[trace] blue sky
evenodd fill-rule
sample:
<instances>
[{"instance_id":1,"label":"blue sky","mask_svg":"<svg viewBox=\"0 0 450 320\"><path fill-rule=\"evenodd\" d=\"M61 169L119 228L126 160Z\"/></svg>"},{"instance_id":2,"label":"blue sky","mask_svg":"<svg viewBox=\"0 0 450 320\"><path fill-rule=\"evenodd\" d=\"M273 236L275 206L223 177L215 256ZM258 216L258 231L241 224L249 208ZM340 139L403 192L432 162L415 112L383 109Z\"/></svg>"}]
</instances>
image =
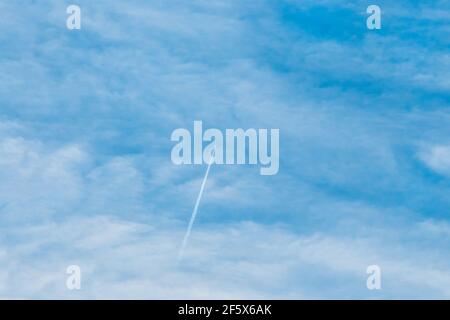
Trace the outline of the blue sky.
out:
<instances>
[{"instance_id":1,"label":"blue sky","mask_svg":"<svg viewBox=\"0 0 450 320\"><path fill-rule=\"evenodd\" d=\"M82 30L66 30L66 8L72 1L1 1L0 7L0 298L117 298L160 299L223 298L342 299L450 298L450 53L450 6L448 1L343 1L323 0L239 1L235 0L151 1L76 1L82 11ZM212 166L184 261L178 265L176 258L207 166L174 166L170 159L172 130L191 127L196 119L209 128L280 128L280 170L277 176L261 176L255 166ZM74 263L82 268L82 291L66 290L66 267ZM366 28L366 7L375 3L382 8L382 30L371 31ZM382 269L382 290L372 292L366 288L366 267L375 264Z\"/></svg>"}]
</instances>

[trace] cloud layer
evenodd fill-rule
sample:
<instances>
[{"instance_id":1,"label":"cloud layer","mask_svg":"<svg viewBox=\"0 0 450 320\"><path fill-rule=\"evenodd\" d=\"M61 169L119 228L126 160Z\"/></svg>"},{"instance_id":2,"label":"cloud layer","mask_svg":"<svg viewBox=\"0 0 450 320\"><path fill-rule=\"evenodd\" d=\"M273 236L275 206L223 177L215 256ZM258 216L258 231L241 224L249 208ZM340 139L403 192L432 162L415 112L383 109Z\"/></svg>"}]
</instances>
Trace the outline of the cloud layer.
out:
<instances>
[{"instance_id":1,"label":"cloud layer","mask_svg":"<svg viewBox=\"0 0 450 320\"><path fill-rule=\"evenodd\" d=\"M365 27L367 1L267 1L260 2L226 1L78 1L82 11L82 30L70 31L65 28L65 4L54 0L31 3L20 1L1 3L0 40L0 172L0 298L386 298L449 298L450 270L449 247L450 173L450 106L448 2L418 3L412 1L380 2L383 14L383 30L372 32ZM256 166L213 166L184 263L177 265L176 258L206 167L175 167L170 160L170 133L178 127L192 128L193 120L202 120L206 128L280 128L280 173L275 177L261 177ZM67 291L65 268L78 263L83 271L82 291ZM381 266L383 289L377 292L366 290L366 266L373 264Z\"/></svg>"}]
</instances>

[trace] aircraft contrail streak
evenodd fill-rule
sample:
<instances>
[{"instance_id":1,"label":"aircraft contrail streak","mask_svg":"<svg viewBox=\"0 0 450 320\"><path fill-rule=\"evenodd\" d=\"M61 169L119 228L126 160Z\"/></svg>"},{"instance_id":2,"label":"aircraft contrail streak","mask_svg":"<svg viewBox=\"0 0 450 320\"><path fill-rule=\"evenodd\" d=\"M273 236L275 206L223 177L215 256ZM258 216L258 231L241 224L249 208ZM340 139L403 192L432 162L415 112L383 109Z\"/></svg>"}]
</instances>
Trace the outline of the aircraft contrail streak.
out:
<instances>
[{"instance_id":1,"label":"aircraft contrail streak","mask_svg":"<svg viewBox=\"0 0 450 320\"><path fill-rule=\"evenodd\" d=\"M199 194L197 198L187 230L178 256L178 261L181 261L183 257L184 252L194 223L202 196L205 186L209 173L211 166L214 161L214 158L211 158L208 165L200 190Z\"/></svg>"}]
</instances>

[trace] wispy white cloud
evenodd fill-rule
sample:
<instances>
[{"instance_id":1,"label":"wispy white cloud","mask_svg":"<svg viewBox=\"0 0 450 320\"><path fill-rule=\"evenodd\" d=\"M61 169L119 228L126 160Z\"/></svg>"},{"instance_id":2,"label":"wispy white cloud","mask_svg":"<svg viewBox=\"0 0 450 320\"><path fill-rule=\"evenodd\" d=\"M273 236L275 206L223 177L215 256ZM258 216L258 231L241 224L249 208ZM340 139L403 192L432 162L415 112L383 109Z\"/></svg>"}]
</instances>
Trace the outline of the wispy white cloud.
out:
<instances>
[{"instance_id":1,"label":"wispy white cloud","mask_svg":"<svg viewBox=\"0 0 450 320\"><path fill-rule=\"evenodd\" d=\"M195 229L182 266L176 264L177 251L184 228L164 225L155 215L146 222L131 222L110 217L98 217L92 218L71 219L60 223L46 223L24 228L1 231L9 237L20 237L21 241L13 247L0 246L2 267L0 278L5 279L0 290L0 297L31 298L35 297L48 298L62 297L67 298L188 298L294 298L393 297L416 298L425 292L431 296L448 297L450 280L440 260L423 250L420 260L410 257L406 246L396 243L399 247L395 250L380 246L380 241L373 238L358 239L333 237L322 234L302 235L292 233L279 226L264 226L253 223L242 223L230 225L211 225ZM370 292L365 288L366 266L376 263L382 267L384 284L389 291L376 293ZM78 292L65 289L65 268L71 264L78 264L82 269L82 290ZM326 275L328 282L317 283L310 280ZM34 259L37 253L42 259Z\"/></svg>"},{"instance_id":2,"label":"wispy white cloud","mask_svg":"<svg viewBox=\"0 0 450 320\"><path fill-rule=\"evenodd\" d=\"M445 33L443 0L439 8L424 4L416 7L417 17L409 10L410 0L386 4L384 26L396 25L387 33L365 34L356 22L350 25L351 41L309 30L299 15L317 7L331 19L343 11L361 19L361 28L365 28L365 0L344 4L340 1L300 1L265 2L219 1L126 1L83 1L83 32L77 33L65 31L65 4L48 0L25 5L21 1L0 3L0 10L6 18L0 20L2 48L0 55L0 229L4 229L0 243L0 297L175 298L213 298L410 297L449 297L447 223L434 216L439 211L441 219L448 212L447 179L439 186L417 174L415 154L431 169L445 177L449 176L448 123L449 56L438 41L431 47L417 40L428 41L429 31L408 22L422 19L438 24L432 32ZM252 167L234 168L213 166L200 210L201 218L188 248L189 266L178 270L174 261L200 185L204 168L173 167L169 161L170 131L181 126L189 128L199 118L209 127L281 128L281 173L271 179L262 179ZM387 281L383 293L371 294L365 288L365 266L380 263ZM79 262L84 272L84 289L78 293L65 290L65 266ZM403 36L413 26L422 39Z\"/></svg>"},{"instance_id":3,"label":"wispy white cloud","mask_svg":"<svg viewBox=\"0 0 450 320\"><path fill-rule=\"evenodd\" d=\"M437 145L428 148L421 153L420 157L428 167L437 172L444 175L450 175L450 146L446 145Z\"/></svg>"}]
</instances>

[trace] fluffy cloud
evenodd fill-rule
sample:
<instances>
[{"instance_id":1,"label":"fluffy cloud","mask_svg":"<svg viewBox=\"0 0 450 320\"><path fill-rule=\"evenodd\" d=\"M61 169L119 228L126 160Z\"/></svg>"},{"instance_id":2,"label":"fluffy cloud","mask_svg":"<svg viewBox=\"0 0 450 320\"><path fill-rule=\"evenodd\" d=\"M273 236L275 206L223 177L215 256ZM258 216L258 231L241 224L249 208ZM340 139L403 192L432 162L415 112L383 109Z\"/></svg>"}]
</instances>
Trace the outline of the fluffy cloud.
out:
<instances>
[{"instance_id":1,"label":"fluffy cloud","mask_svg":"<svg viewBox=\"0 0 450 320\"><path fill-rule=\"evenodd\" d=\"M425 151L422 151L421 158L425 163L428 166L433 170L441 174L446 175L450 175L450 146L446 145L437 145L439 146L434 146Z\"/></svg>"}]
</instances>

